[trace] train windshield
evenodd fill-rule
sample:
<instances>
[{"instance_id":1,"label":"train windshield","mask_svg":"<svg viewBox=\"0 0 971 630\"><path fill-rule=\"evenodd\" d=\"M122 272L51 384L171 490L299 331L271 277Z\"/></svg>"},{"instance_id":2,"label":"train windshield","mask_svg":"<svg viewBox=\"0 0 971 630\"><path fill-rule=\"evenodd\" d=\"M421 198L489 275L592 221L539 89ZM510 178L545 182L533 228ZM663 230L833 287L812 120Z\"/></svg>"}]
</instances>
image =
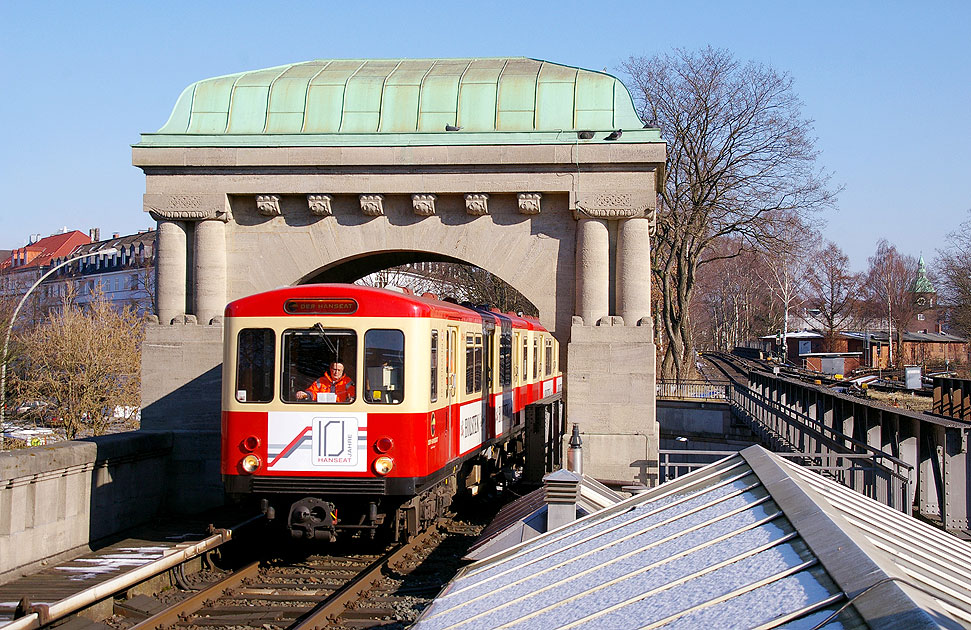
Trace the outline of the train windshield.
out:
<instances>
[{"instance_id":1,"label":"train windshield","mask_svg":"<svg viewBox=\"0 0 971 630\"><path fill-rule=\"evenodd\" d=\"M236 398L239 402L269 402L273 398L275 346L275 332L271 329L244 329L239 332L237 341Z\"/></svg>"},{"instance_id":2,"label":"train windshield","mask_svg":"<svg viewBox=\"0 0 971 630\"><path fill-rule=\"evenodd\" d=\"M311 403L331 403L346 404L354 401L356 397L357 367L357 335L354 330L324 328L319 325L308 329L293 329L283 332L283 369L281 398L286 402Z\"/></svg>"}]
</instances>

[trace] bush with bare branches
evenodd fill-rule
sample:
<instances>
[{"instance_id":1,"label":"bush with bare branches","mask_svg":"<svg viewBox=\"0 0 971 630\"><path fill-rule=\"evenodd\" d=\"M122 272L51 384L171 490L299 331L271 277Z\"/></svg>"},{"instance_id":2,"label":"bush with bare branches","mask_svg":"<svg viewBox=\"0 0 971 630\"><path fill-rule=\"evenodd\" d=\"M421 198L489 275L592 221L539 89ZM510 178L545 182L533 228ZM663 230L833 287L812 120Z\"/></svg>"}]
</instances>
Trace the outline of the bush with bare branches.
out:
<instances>
[{"instance_id":1,"label":"bush with bare branches","mask_svg":"<svg viewBox=\"0 0 971 630\"><path fill-rule=\"evenodd\" d=\"M105 433L114 419L115 409L121 409L133 416L140 402L140 348L144 330L143 321L131 307L115 309L104 295L98 295L83 307L75 305L68 297L61 308L51 313L46 320L23 332L20 338L21 354L14 370L14 388L20 401L41 401L45 403L45 415L52 417L54 424L60 424L69 439L88 434L99 435Z\"/></svg>"}]
</instances>

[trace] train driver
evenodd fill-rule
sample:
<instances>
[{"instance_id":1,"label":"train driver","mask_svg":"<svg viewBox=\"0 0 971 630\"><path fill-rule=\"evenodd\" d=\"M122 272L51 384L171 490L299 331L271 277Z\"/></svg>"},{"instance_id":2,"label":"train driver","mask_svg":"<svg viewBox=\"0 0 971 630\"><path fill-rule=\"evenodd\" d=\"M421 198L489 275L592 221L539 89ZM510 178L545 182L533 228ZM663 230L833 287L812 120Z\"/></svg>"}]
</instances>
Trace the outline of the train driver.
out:
<instances>
[{"instance_id":1,"label":"train driver","mask_svg":"<svg viewBox=\"0 0 971 630\"><path fill-rule=\"evenodd\" d=\"M336 361L330 364L328 372L318 379L309 388L295 392L295 399L300 400L312 399L321 402L331 402L344 403L353 401L355 397L355 387L353 381L344 371L344 365Z\"/></svg>"}]
</instances>

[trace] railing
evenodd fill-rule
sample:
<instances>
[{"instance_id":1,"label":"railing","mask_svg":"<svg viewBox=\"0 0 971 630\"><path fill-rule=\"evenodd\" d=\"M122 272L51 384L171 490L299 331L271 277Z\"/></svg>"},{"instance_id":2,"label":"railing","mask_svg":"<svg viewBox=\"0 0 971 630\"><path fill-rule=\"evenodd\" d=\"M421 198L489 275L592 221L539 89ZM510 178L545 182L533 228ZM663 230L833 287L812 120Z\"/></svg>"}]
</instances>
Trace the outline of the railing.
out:
<instances>
[{"instance_id":1,"label":"railing","mask_svg":"<svg viewBox=\"0 0 971 630\"><path fill-rule=\"evenodd\" d=\"M693 400L727 400L729 385L724 383L714 383L703 381L682 381L658 379L656 383L656 395L658 399Z\"/></svg>"},{"instance_id":2,"label":"railing","mask_svg":"<svg viewBox=\"0 0 971 630\"><path fill-rule=\"evenodd\" d=\"M813 470L865 495L898 509L907 503L907 478L889 471L875 462L871 454L850 454L775 452L780 456L794 462L809 470ZM659 451L659 472L661 484L727 457L736 454L732 451L675 449Z\"/></svg>"},{"instance_id":3,"label":"railing","mask_svg":"<svg viewBox=\"0 0 971 630\"><path fill-rule=\"evenodd\" d=\"M796 410L736 384L730 391L730 402L734 414L748 424L752 430L777 451L805 466L834 479L846 486L895 509L909 513L911 508L909 499L911 485L915 477L913 466L885 452L833 429Z\"/></svg>"},{"instance_id":4,"label":"railing","mask_svg":"<svg viewBox=\"0 0 971 630\"><path fill-rule=\"evenodd\" d=\"M933 413L963 421L971 421L971 380L946 377L933 377Z\"/></svg>"},{"instance_id":5,"label":"railing","mask_svg":"<svg viewBox=\"0 0 971 630\"><path fill-rule=\"evenodd\" d=\"M659 469L660 483L666 482L727 457L734 455L736 451L720 450L716 451L708 450L677 449L672 450L660 449L659 454Z\"/></svg>"}]
</instances>

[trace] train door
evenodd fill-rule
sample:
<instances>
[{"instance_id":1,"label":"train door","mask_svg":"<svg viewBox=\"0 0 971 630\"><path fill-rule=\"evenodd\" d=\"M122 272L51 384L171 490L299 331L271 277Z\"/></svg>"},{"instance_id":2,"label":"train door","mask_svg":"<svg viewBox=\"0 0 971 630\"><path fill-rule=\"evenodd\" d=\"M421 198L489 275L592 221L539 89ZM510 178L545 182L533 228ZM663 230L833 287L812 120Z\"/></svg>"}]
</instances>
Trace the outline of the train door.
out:
<instances>
[{"instance_id":1,"label":"train door","mask_svg":"<svg viewBox=\"0 0 971 630\"><path fill-rule=\"evenodd\" d=\"M447 458L451 459L457 452L453 446L452 435L457 433L452 429L459 423L458 412L455 406L457 402L457 346L459 334L457 326L448 326L446 332L445 357L446 383L445 387L446 417L444 439L447 445Z\"/></svg>"}]
</instances>

